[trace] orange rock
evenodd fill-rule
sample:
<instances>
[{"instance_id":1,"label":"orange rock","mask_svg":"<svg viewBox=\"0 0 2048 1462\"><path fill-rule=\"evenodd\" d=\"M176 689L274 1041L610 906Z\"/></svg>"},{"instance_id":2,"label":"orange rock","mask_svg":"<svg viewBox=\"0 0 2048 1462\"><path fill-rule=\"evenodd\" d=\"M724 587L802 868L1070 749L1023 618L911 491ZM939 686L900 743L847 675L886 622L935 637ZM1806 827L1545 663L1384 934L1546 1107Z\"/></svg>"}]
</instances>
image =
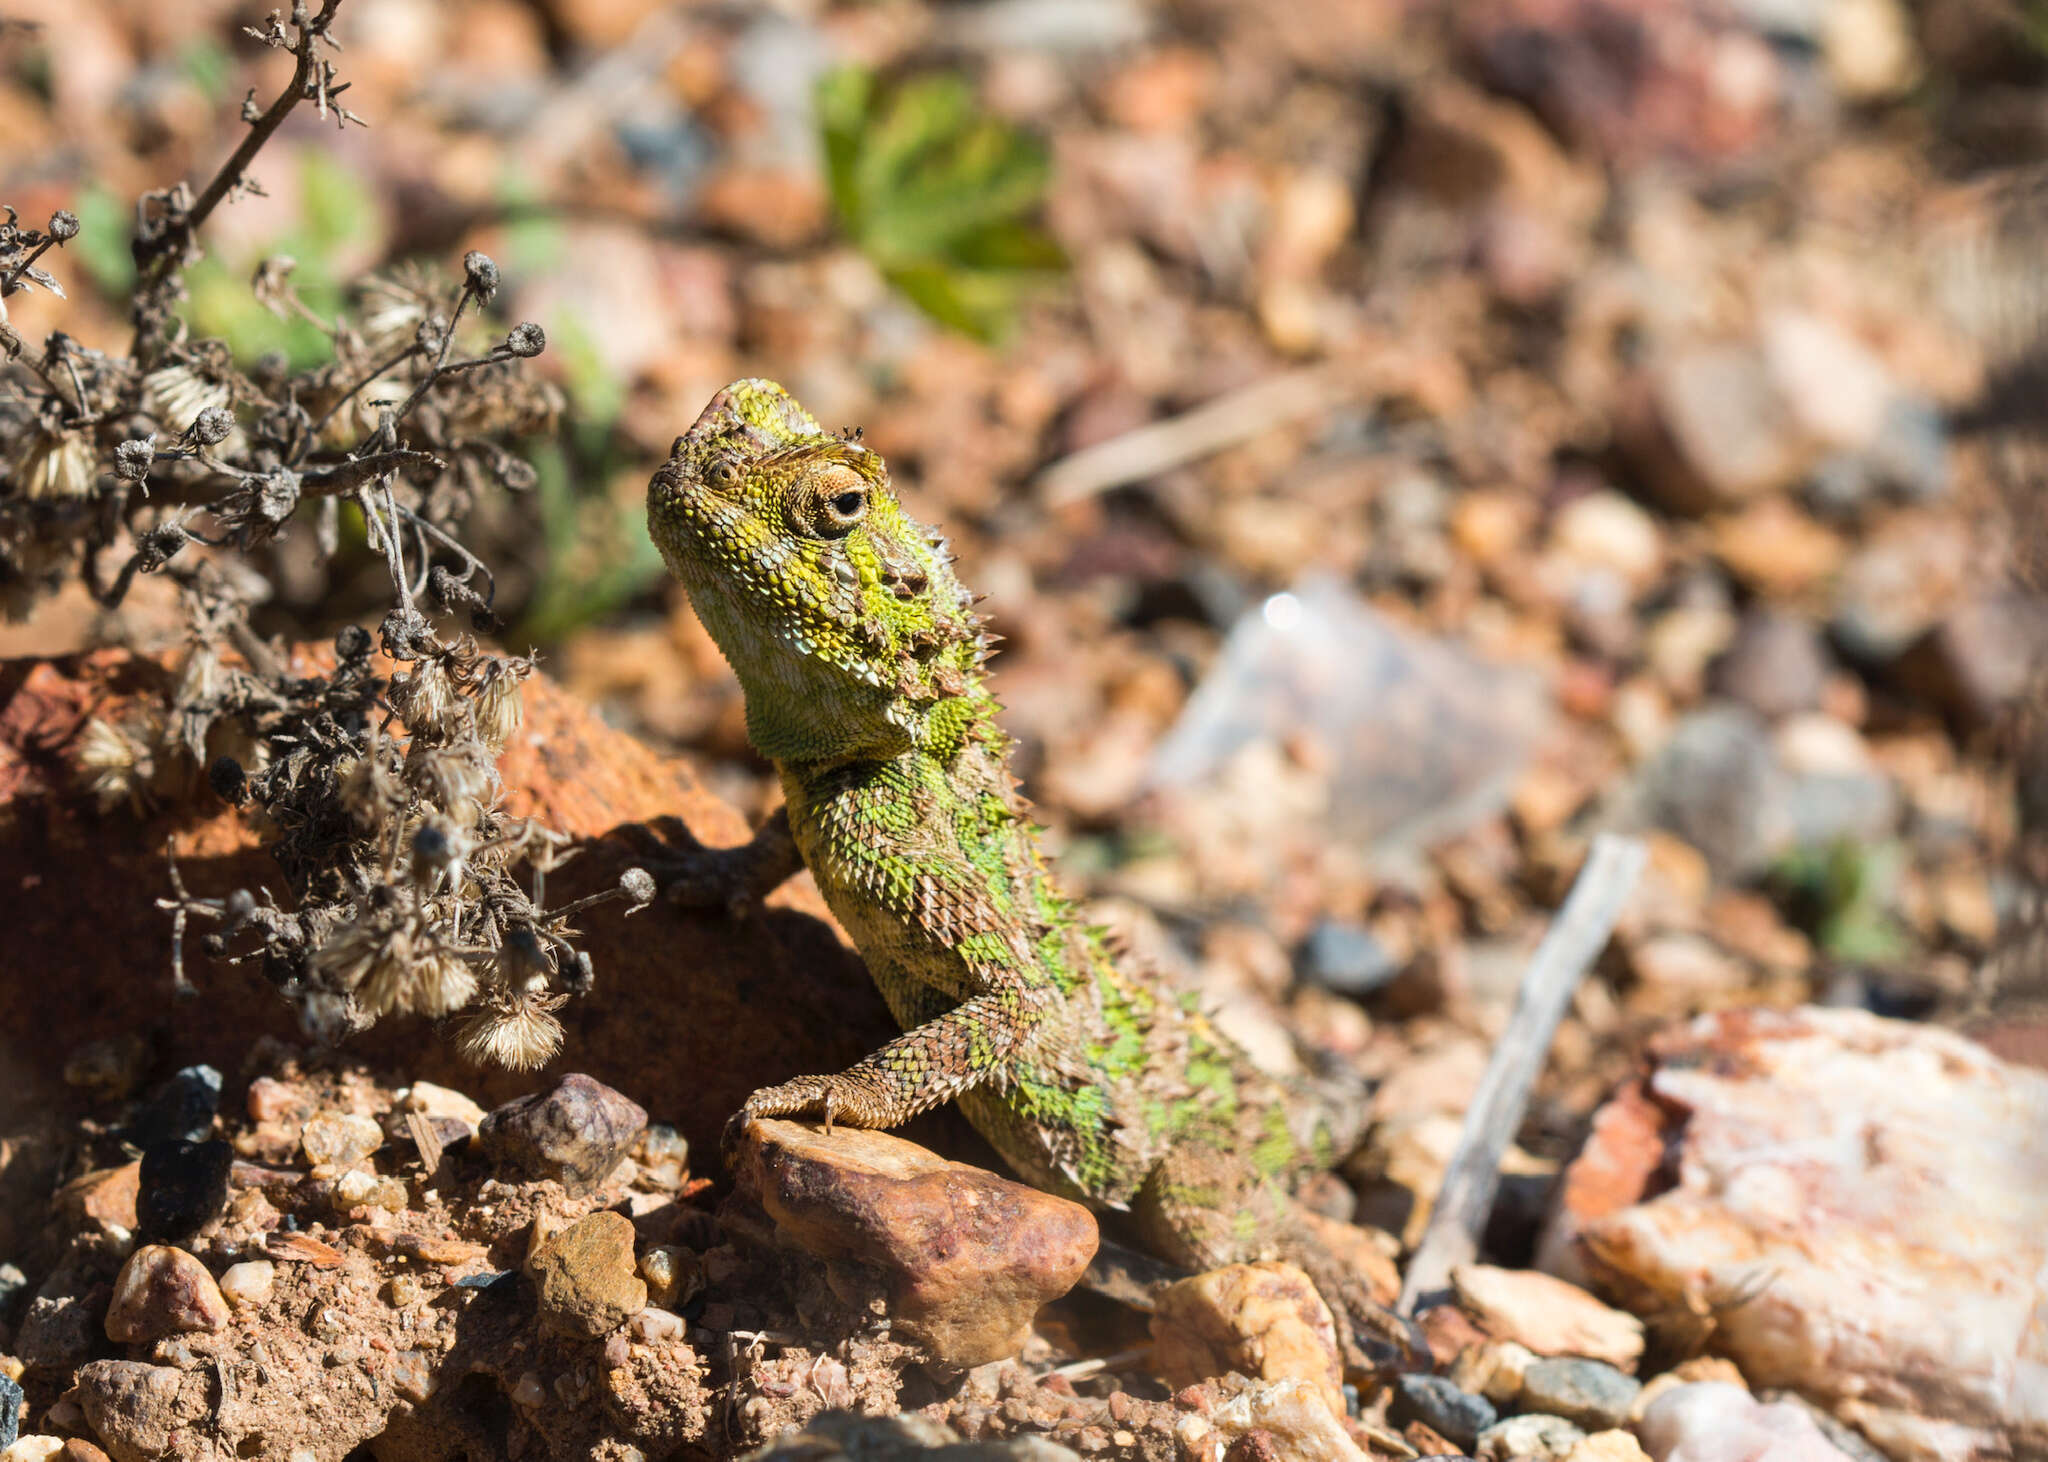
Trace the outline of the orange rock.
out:
<instances>
[{"instance_id":1,"label":"orange rock","mask_svg":"<svg viewBox=\"0 0 2048 1462\"><path fill-rule=\"evenodd\" d=\"M1258 1380L1303 1379L1319 1387L1334 1412L1343 1412L1342 1363L1333 1316L1306 1273L1288 1263L1264 1262L1226 1266L1174 1283L1158 1294L1151 1322L1156 1366L1169 1385L1182 1386L1237 1372Z\"/></svg>"},{"instance_id":2,"label":"orange rock","mask_svg":"<svg viewBox=\"0 0 2048 1462\"><path fill-rule=\"evenodd\" d=\"M140 1164L138 1160L116 1168L89 1172L69 1182L57 1193L55 1201L59 1210L73 1220L121 1227L132 1231L138 1224L136 1206L139 1190Z\"/></svg>"},{"instance_id":3,"label":"orange rock","mask_svg":"<svg viewBox=\"0 0 2048 1462\"><path fill-rule=\"evenodd\" d=\"M873 1285L850 1265L879 1277L896 1332L916 1340L943 1362L968 1367L1017 1353L1039 1306L1072 1288L1093 1256L1099 1239L1094 1218L1082 1205L935 1155L890 1134L838 1126L830 1135L814 1124L775 1120L749 1124L735 1175L739 1190L759 1203L788 1242L835 1263L829 1272L835 1292L852 1304L864 1303Z\"/></svg>"}]
</instances>

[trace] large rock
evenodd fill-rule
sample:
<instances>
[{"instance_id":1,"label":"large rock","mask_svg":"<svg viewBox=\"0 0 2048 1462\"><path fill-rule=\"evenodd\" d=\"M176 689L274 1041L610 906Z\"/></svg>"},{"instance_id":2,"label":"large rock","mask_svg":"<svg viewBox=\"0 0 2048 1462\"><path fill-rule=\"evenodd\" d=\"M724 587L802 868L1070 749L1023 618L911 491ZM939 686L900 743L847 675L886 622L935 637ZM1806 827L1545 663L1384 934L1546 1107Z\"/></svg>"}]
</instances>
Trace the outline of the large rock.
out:
<instances>
[{"instance_id":1,"label":"large rock","mask_svg":"<svg viewBox=\"0 0 2048 1462\"><path fill-rule=\"evenodd\" d=\"M1703 1302L1713 1306L1713 1343L1754 1385L1792 1389L1823 1402L1895 1458L1962 1458L2048 1448L2048 1333L2039 1322L2048 1298L2048 1074L2006 1064L1957 1034L1850 1010L1732 1011L1702 1017L1657 1042L1646 1088L1618 1098L1627 1120L1596 1119L1590 1144L1566 1178L1567 1202L1544 1246L1545 1259L1615 1291L1638 1313L1680 1313ZM1575 1181L1580 1168L1598 1171L1598 1181Z\"/></svg>"},{"instance_id":2,"label":"large rock","mask_svg":"<svg viewBox=\"0 0 2048 1462\"><path fill-rule=\"evenodd\" d=\"M785 1241L830 1262L834 1290L851 1303L864 1302L862 1277L878 1283L894 1328L944 1362L969 1367L1017 1353L1039 1306L1072 1288L1094 1254L1098 1238L1094 1217L1077 1204L964 1164L947 1161L914 1144L882 1132L775 1120L751 1122L743 1135L735 1176L740 1191L761 1205Z\"/></svg>"},{"instance_id":3,"label":"large rock","mask_svg":"<svg viewBox=\"0 0 2048 1462\"><path fill-rule=\"evenodd\" d=\"M549 1327L567 1335L594 1338L602 1336L645 1308L649 1290L635 1270L633 1223L624 1214L604 1209L586 1216L543 1242L527 1266L537 1292L539 1315Z\"/></svg>"},{"instance_id":4,"label":"large rock","mask_svg":"<svg viewBox=\"0 0 2048 1462\"><path fill-rule=\"evenodd\" d=\"M0 971L0 1009L35 1009L33 1027L0 1021L0 1138L79 1102L61 1078L66 1055L87 1042L123 1033L147 990L161 990L150 1020L181 1059L235 1071L260 1036L302 1041L290 1009L244 969L210 966L188 937L186 962L203 998L171 1003L169 923L153 899L168 895L167 844L192 894L216 898L236 888L287 887L247 819L202 790L141 820L125 809L101 816L61 755L92 716L118 721L160 706L176 675L166 659L109 650L55 660L0 662L0 926L8 931ZM843 1069L897 1033L886 1009L807 882L780 890L749 920L657 904L627 919L614 904L578 919L598 976L596 990L559 1011L568 1031L560 1064L630 1091L701 1150L712 1151L722 1124L751 1091L800 1071ZM743 817L707 792L688 769L604 724L541 675L525 683L525 718L500 759L509 815L533 817L590 844L547 880L550 905L612 886L638 850L619 830L670 816L706 845L736 845L750 834ZM389 1018L348 1046L362 1060L454 1087L491 1106L531 1090L533 1077L472 1068L425 1022ZM319 645L293 654L293 669L311 674L331 657Z\"/></svg>"},{"instance_id":5,"label":"large rock","mask_svg":"<svg viewBox=\"0 0 2048 1462\"><path fill-rule=\"evenodd\" d=\"M207 1373L130 1361L102 1360L81 1367L68 1397L77 1403L114 1462L157 1462L164 1457L192 1455L200 1449L201 1439L192 1429L212 1412L208 1394L213 1382Z\"/></svg>"},{"instance_id":6,"label":"large rock","mask_svg":"<svg viewBox=\"0 0 2048 1462\"><path fill-rule=\"evenodd\" d=\"M118 1343L144 1343L182 1332L208 1332L223 1329L229 1320L229 1306L212 1274L193 1255L169 1245L144 1245L130 1256L117 1276L105 1323L107 1336Z\"/></svg>"}]
</instances>

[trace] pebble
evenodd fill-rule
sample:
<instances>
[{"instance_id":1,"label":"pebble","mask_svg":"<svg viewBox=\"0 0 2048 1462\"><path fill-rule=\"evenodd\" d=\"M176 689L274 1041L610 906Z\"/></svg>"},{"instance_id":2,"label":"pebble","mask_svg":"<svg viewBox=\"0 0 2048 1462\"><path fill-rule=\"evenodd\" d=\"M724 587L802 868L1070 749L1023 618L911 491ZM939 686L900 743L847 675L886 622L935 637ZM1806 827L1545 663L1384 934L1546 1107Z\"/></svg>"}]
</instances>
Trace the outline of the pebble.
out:
<instances>
[{"instance_id":1,"label":"pebble","mask_svg":"<svg viewBox=\"0 0 2048 1462\"><path fill-rule=\"evenodd\" d=\"M70 1395L79 1403L90 1426L107 1450L122 1462L171 1454L180 1424L211 1409L206 1395L213 1384L209 1375L195 1372L190 1377L196 1391L190 1409L180 1403L187 1375L176 1368L122 1360L100 1360L79 1367Z\"/></svg>"},{"instance_id":2,"label":"pebble","mask_svg":"<svg viewBox=\"0 0 2048 1462\"><path fill-rule=\"evenodd\" d=\"M1017 1354L1040 1305L1071 1290L1094 1255L1098 1237L1094 1217L1079 1204L941 1157L891 1134L840 1126L829 1135L815 1125L776 1120L749 1124L734 1163L736 1188L764 1208L782 1239L823 1259L853 1259L877 1280L897 1335L923 1347L935 1361L970 1367Z\"/></svg>"},{"instance_id":3,"label":"pebble","mask_svg":"<svg viewBox=\"0 0 2048 1462\"><path fill-rule=\"evenodd\" d=\"M1304 979L1323 988L1358 999L1390 983L1400 972L1401 964L1381 940L1362 924L1344 920L1325 920L1317 924L1299 950L1296 963Z\"/></svg>"},{"instance_id":4,"label":"pebble","mask_svg":"<svg viewBox=\"0 0 2048 1462\"><path fill-rule=\"evenodd\" d=\"M1176 1429L1185 1456L1214 1455L1197 1451L1193 1443L1212 1433L1227 1442L1247 1443L1247 1450L1225 1452L1232 1461L1241 1456L1250 1459L1327 1459L1331 1462L1363 1462L1364 1454L1342 1424L1343 1411L1331 1409L1318 1385L1296 1378L1243 1386L1205 1416L1184 1415ZM1265 1450L1250 1450L1259 1446L1258 1434L1265 1434Z\"/></svg>"},{"instance_id":5,"label":"pebble","mask_svg":"<svg viewBox=\"0 0 2048 1462\"><path fill-rule=\"evenodd\" d=\"M1452 1381L1440 1376L1404 1373L1394 1379L1394 1395L1388 1410L1389 1419L1397 1426L1419 1421L1461 1448L1473 1446L1479 1434L1495 1424L1498 1416L1493 1405L1483 1397L1461 1389Z\"/></svg>"},{"instance_id":6,"label":"pebble","mask_svg":"<svg viewBox=\"0 0 2048 1462\"><path fill-rule=\"evenodd\" d=\"M462 1122L473 1132L482 1124L486 1114L481 1106L464 1093L426 1081L414 1081L402 1103L406 1111L420 1113L430 1118L450 1119Z\"/></svg>"},{"instance_id":7,"label":"pebble","mask_svg":"<svg viewBox=\"0 0 2048 1462\"><path fill-rule=\"evenodd\" d=\"M486 1156L498 1167L530 1178L558 1180L575 1192L597 1186L618 1165L646 1125L647 1112L622 1094L581 1073L566 1074L552 1089L519 1098L490 1112L479 1126L479 1141Z\"/></svg>"},{"instance_id":8,"label":"pebble","mask_svg":"<svg viewBox=\"0 0 2048 1462\"><path fill-rule=\"evenodd\" d=\"M1497 1405L1509 1404L1518 1396L1528 1367L1540 1357L1516 1341L1490 1340L1479 1344L1466 1347L1450 1370L1450 1380L1461 1389L1481 1395Z\"/></svg>"},{"instance_id":9,"label":"pebble","mask_svg":"<svg viewBox=\"0 0 2048 1462\"><path fill-rule=\"evenodd\" d=\"M1581 1428L1559 1417L1537 1414L1529 1414L1510 1418L1482 1431L1474 1443L1474 1455L1482 1462L1525 1462L1564 1462L1587 1436Z\"/></svg>"},{"instance_id":10,"label":"pebble","mask_svg":"<svg viewBox=\"0 0 2048 1462\"><path fill-rule=\"evenodd\" d=\"M1834 667L1818 628L1803 617L1768 608L1757 608L1745 615L1724 655L1710 668L1710 687L1772 720L1819 707L1824 683Z\"/></svg>"},{"instance_id":11,"label":"pebble","mask_svg":"<svg viewBox=\"0 0 2048 1462\"><path fill-rule=\"evenodd\" d=\"M201 1262L184 1250L164 1245L145 1245L130 1255L117 1276L105 1321L106 1335L117 1343L146 1343L180 1332L221 1330L229 1319L229 1308L217 1283Z\"/></svg>"},{"instance_id":12,"label":"pebble","mask_svg":"<svg viewBox=\"0 0 2048 1462\"><path fill-rule=\"evenodd\" d=\"M222 1275L218 1282L221 1293L235 1308L258 1309L268 1302L274 1289L276 1266L271 1260L244 1260L230 1266Z\"/></svg>"},{"instance_id":13,"label":"pebble","mask_svg":"<svg viewBox=\"0 0 2048 1462\"><path fill-rule=\"evenodd\" d=\"M142 1103L121 1136L135 1146L146 1149L156 1142L175 1140L202 1142L210 1136L224 1085L220 1071L202 1063L180 1069Z\"/></svg>"},{"instance_id":14,"label":"pebble","mask_svg":"<svg viewBox=\"0 0 2048 1462\"><path fill-rule=\"evenodd\" d=\"M61 1213L105 1228L113 1226L132 1231L138 1224L137 1206L140 1178L140 1162L131 1162L120 1167L89 1172L65 1184L57 1193L55 1203Z\"/></svg>"},{"instance_id":15,"label":"pebble","mask_svg":"<svg viewBox=\"0 0 2048 1462\"><path fill-rule=\"evenodd\" d=\"M538 1292L540 1316L545 1324L563 1333L591 1338L601 1337L647 1306L648 1288L634 1271L634 1232L630 1220L616 1212L602 1210L577 1221L545 1241L531 1259L528 1269Z\"/></svg>"},{"instance_id":16,"label":"pebble","mask_svg":"<svg viewBox=\"0 0 2048 1462\"><path fill-rule=\"evenodd\" d=\"M1455 1267L1452 1278L1459 1305L1492 1335L1520 1343L1540 1355L1580 1355L1606 1360L1621 1367L1633 1366L1643 1353L1644 1337L1642 1322L1632 1315L1609 1307L1575 1285L1539 1271L1470 1264Z\"/></svg>"},{"instance_id":17,"label":"pebble","mask_svg":"<svg viewBox=\"0 0 2048 1462\"><path fill-rule=\"evenodd\" d=\"M1525 1372L1519 1398L1523 1409L1559 1416L1594 1431L1618 1427L1626 1421L1642 1383L1604 1362L1576 1357L1556 1357L1537 1360Z\"/></svg>"},{"instance_id":18,"label":"pebble","mask_svg":"<svg viewBox=\"0 0 2048 1462\"><path fill-rule=\"evenodd\" d=\"M1654 1462L1849 1462L1802 1409L1786 1403L1762 1404L1743 1389L1726 1383L1703 1382L1668 1390L1647 1408L1635 1431Z\"/></svg>"},{"instance_id":19,"label":"pebble","mask_svg":"<svg viewBox=\"0 0 2048 1462\"><path fill-rule=\"evenodd\" d=\"M659 1245L649 1249L639 1260L639 1273L647 1283L651 1303L666 1309L676 1309L694 1299L705 1288L701 1261L694 1252L676 1245Z\"/></svg>"},{"instance_id":20,"label":"pebble","mask_svg":"<svg viewBox=\"0 0 2048 1462\"><path fill-rule=\"evenodd\" d=\"M10 1446L17 1439L21 1407L26 1393L15 1378L0 1372L0 1447Z\"/></svg>"},{"instance_id":21,"label":"pebble","mask_svg":"<svg viewBox=\"0 0 2048 1462\"><path fill-rule=\"evenodd\" d=\"M1632 1433L1623 1430L1611 1429L1591 1434L1574 1445L1566 1457L1565 1462L1650 1462L1648 1455Z\"/></svg>"},{"instance_id":22,"label":"pebble","mask_svg":"<svg viewBox=\"0 0 2048 1462\"><path fill-rule=\"evenodd\" d=\"M634 1337L642 1342L654 1344L681 1338L686 1329L686 1323L681 1316L669 1310L650 1305L634 1315L629 1323Z\"/></svg>"},{"instance_id":23,"label":"pebble","mask_svg":"<svg viewBox=\"0 0 2048 1462\"><path fill-rule=\"evenodd\" d=\"M1319 1387L1333 1410L1343 1411L1342 1362L1333 1316L1307 1275L1293 1265L1276 1261L1224 1266L1174 1283L1158 1293L1151 1321L1154 1363L1169 1385L1176 1388L1237 1372L1257 1380L1303 1379Z\"/></svg>"},{"instance_id":24,"label":"pebble","mask_svg":"<svg viewBox=\"0 0 2048 1462\"><path fill-rule=\"evenodd\" d=\"M1764 723L1748 708L1721 702L1691 713L1676 726L1664 748L1640 771L1637 787L1646 817L1704 854L1717 877L1725 879L1759 871L1783 849L1790 837L1790 821L1781 809L1789 778L1777 764L1774 747Z\"/></svg>"},{"instance_id":25,"label":"pebble","mask_svg":"<svg viewBox=\"0 0 2048 1462\"><path fill-rule=\"evenodd\" d=\"M0 1448L0 1462L48 1462L59 1455L65 1448L65 1440L54 1436L33 1434L8 1440L4 1448ZM12 1424L0 1428L0 1440L6 1439L13 1430Z\"/></svg>"},{"instance_id":26,"label":"pebble","mask_svg":"<svg viewBox=\"0 0 2048 1462\"><path fill-rule=\"evenodd\" d=\"M191 1237L219 1216L227 1206L234 1153L230 1142L220 1139L196 1142L174 1137L149 1145L141 1156L136 1204L137 1234L144 1239L179 1240Z\"/></svg>"},{"instance_id":27,"label":"pebble","mask_svg":"<svg viewBox=\"0 0 2048 1462\"><path fill-rule=\"evenodd\" d=\"M1637 503L1615 490L1602 489L1578 497L1557 512L1550 532L1555 549L1577 565L1607 570L1619 576L1637 593L1655 582L1664 561L1664 539L1654 519Z\"/></svg>"},{"instance_id":28,"label":"pebble","mask_svg":"<svg viewBox=\"0 0 2048 1462\"><path fill-rule=\"evenodd\" d=\"M384 1134L378 1123L370 1117L336 1111L322 1111L308 1118L301 1129L300 1144L307 1161L315 1167L326 1165L346 1166L368 1156L383 1144Z\"/></svg>"},{"instance_id":29,"label":"pebble","mask_svg":"<svg viewBox=\"0 0 2048 1462\"><path fill-rule=\"evenodd\" d=\"M30 1291L25 1273L16 1265L10 1262L0 1262L0 1323L6 1323L18 1303L26 1299Z\"/></svg>"}]
</instances>

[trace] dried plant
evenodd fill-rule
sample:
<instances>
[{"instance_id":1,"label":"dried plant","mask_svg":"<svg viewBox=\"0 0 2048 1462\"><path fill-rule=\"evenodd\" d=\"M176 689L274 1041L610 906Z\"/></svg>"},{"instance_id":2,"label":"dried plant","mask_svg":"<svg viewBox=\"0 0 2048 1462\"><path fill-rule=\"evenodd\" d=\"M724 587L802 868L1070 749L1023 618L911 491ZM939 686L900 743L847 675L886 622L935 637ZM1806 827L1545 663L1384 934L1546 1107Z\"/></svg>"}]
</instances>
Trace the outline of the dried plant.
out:
<instances>
[{"instance_id":1,"label":"dried plant","mask_svg":"<svg viewBox=\"0 0 2048 1462\"><path fill-rule=\"evenodd\" d=\"M131 724L88 723L75 762L103 808L137 808L211 789L262 827L291 893L287 907L266 891L196 899L171 867L173 985L185 993L184 936L200 920L207 954L254 963L297 1005L308 1033L331 1040L395 1012L439 1018L470 1010L461 1045L474 1057L523 1068L547 1061L561 1037L553 1011L592 983L591 965L571 944L573 916L599 900L651 898L652 880L632 869L616 890L547 911L543 878L571 852L562 836L500 811L496 755L520 721L520 688L534 661L485 651L473 636L494 630L492 573L455 532L480 493L530 488L533 472L503 441L553 428L561 397L519 369L547 343L533 323L488 336L480 319L500 287L497 265L479 251L465 256L459 280L410 266L360 282L355 319L321 320L292 290L290 260L266 260L252 284L265 307L314 322L332 341L332 360L299 373L269 357L244 370L223 340L190 338L175 313L204 222L221 203L258 187L246 169L288 114L305 100L341 125L362 122L336 100L346 89L326 55L339 0L299 4L248 34L293 58L293 77L266 109L244 102L248 136L197 194L183 184L138 202L132 346L124 357L87 349L59 331L34 348L5 322L6 297L39 288L63 295L49 263L80 225L60 212L42 230L0 225L0 609L16 619L74 578L111 609L144 573L177 581L189 621L182 673L162 712ZM310 527L324 556L337 553L344 502L359 511L367 543L386 561L394 602L376 634L352 625L338 636L331 668L298 666L250 627L249 607L264 588L244 556L291 530Z\"/></svg>"}]
</instances>

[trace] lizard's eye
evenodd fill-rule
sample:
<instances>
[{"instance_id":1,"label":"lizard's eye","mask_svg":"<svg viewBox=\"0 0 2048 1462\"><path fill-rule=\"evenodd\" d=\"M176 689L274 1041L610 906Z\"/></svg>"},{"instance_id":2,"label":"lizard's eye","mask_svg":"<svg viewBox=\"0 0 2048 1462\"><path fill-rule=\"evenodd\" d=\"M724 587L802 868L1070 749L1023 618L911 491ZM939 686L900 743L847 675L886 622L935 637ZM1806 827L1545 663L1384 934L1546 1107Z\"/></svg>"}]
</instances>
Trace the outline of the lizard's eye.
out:
<instances>
[{"instance_id":1,"label":"lizard's eye","mask_svg":"<svg viewBox=\"0 0 2048 1462\"><path fill-rule=\"evenodd\" d=\"M835 490L818 490L805 494L798 510L804 530L816 537L828 539L843 537L862 521L866 515L869 499L864 486L848 486Z\"/></svg>"},{"instance_id":2,"label":"lizard's eye","mask_svg":"<svg viewBox=\"0 0 2048 1462\"><path fill-rule=\"evenodd\" d=\"M705 474L706 480L713 486L719 488L730 488L739 481L740 471L737 465L729 459L720 458L713 461L707 468Z\"/></svg>"}]
</instances>

